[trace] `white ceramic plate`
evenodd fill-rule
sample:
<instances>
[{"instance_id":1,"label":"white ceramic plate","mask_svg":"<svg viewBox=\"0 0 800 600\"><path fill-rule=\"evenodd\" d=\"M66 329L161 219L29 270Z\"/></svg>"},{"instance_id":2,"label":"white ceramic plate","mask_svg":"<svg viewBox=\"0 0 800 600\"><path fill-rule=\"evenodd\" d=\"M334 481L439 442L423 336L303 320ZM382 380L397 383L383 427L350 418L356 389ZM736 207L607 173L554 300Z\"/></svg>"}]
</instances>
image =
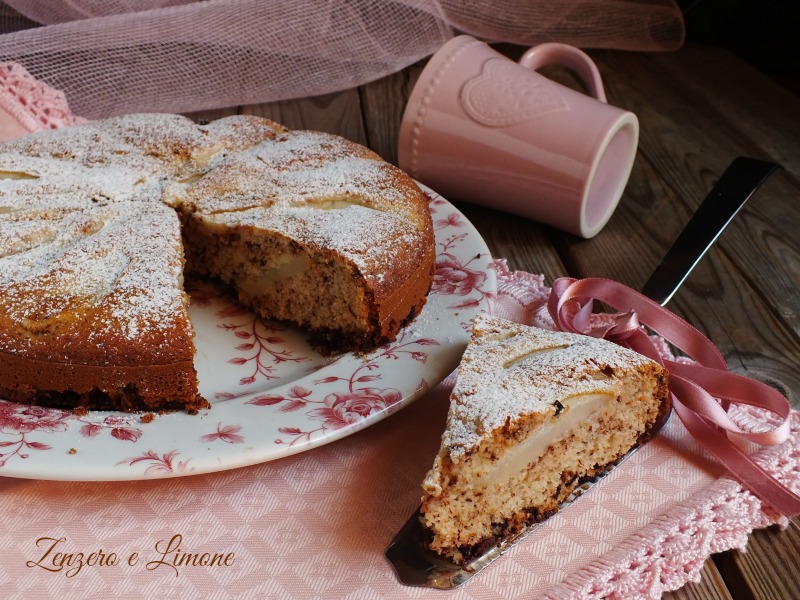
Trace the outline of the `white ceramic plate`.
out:
<instances>
[{"instance_id":1,"label":"white ceramic plate","mask_svg":"<svg viewBox=\"0 0 800 600\"><path fill-rule=\"evenodd\" d=\"M67 411L21 405L0 400L0 476L61 480L131 480L182 476L230 469L273 460L320 446L368 427L403 407L447 376L457 365L467 341L472 319L479 313L489 311L496 292L496 280L487 246L472 225L449 202L427 189L436 234L437 268L433 288L422 314L392 342L366 356L348 354L326 358L312 351L299 332L257 318L206 285L192 291L191 315L195 325L200 393L214 405L196 416L178 413L157 416L151 423L142 422L141 416L115 412L94 412L82 417Z\"/></svg>"}]
</instances>

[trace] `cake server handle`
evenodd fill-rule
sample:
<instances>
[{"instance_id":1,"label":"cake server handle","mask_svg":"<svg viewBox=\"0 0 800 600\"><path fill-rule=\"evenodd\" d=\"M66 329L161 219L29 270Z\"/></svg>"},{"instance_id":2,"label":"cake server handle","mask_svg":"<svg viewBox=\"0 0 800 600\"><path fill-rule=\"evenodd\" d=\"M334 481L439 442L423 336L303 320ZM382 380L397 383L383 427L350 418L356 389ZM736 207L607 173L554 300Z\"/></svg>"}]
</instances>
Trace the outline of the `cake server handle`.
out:
<instances>
[{"instance_id":1,"label":"cake server handle","mask_svg":"<svg viewBox=\"0 0 800 600\"><path fill-rule=\"evenodd\" d=\"M782 168L779 164L745 157L737 157L724 172L663 258L643 287L642 293L663 306L668 302L711 246L747 201L769 177L775 171Z\"/></svg>"}]
</instances>

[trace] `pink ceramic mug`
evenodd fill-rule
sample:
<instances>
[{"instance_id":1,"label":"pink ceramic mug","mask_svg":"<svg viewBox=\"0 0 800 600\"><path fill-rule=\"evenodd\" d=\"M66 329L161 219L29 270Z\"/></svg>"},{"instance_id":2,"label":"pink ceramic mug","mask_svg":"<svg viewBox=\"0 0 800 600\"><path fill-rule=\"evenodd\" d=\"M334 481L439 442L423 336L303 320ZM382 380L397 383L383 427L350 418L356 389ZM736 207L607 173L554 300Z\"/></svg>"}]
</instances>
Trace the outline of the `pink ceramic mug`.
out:
<instances>
[{"instance_id":1,"label":"pink ceramic mug","mask_svg":"<svg viewBox=\"0 0 800 600\"><path fill-rule=\"evenodd\" d=\"M459 36L446 43L428 62L412 92L400 127L399 166L411 175L449 199L479 203L530 218L586 238L596 235L610 218L619 201L630 174L636 152L639 127L636 115L607 104L600 75L594 63L584 52L572 46L550 43L531 48L517 64L470 36ZM582 94L534 72L546 64L558 64L576 71L592 95Z\"/></svg>"}]
</instances>

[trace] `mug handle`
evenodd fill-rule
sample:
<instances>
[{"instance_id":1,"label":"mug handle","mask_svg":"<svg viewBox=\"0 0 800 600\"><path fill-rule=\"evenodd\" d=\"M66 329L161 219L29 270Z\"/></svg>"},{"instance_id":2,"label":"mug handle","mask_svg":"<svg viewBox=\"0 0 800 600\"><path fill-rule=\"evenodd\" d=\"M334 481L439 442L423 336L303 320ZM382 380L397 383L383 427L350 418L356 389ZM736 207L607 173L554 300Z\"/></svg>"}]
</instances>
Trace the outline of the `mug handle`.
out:
<instances>
[{"instance_id":1,"label":"mug handle","mask_svg":"<svg viewBox=\"0 0 800 600\"><path fill-rule=\"evenodd\" d=\"M578 75L589 90L591 96L605 103L607 102L601 76L597 67L590 57L577 47L565 44L552 42L538 45L529 49L519 60L519 64L532 70L536 70L544 66L554 64L566 67L573 71Z\"/></svg>"}]
</instances>

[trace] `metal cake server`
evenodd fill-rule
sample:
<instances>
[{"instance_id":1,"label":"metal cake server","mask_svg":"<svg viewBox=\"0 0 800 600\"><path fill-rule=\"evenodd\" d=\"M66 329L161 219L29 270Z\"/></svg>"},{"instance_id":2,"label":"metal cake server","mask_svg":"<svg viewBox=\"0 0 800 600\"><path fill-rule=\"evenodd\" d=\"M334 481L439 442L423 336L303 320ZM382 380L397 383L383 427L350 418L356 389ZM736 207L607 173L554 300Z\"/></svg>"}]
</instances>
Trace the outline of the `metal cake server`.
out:
<instances>
[{"instance_id":1,"label":"metal cake server","mask_svg":"<svg viewBox=\"0 0 800 600\"><path fill-rule=\"evenodd\" d=\"M739 156L728 167L654 271L642 290L644 294L663 305L669 301L692 270L747 201L773 172L781 168L778 164ZM427 549L428 533L423 524L419 509L410 518L388 546L385 555L394 568L400 582L407 585L444 589L451 589L463 584L535 530L540 523L532 524L510 538L504 539L463 565L458 565ZM583 481L559 507L559 512L589 490L635 451L636 447L596 476ZM671 406L652 430L654 436L670 418Z\"/></svg>"},{"instance_id":2,"label":"metal cake server","mask_svg":"<svg viewBox=\"0 0 800 600\"><path fill-rule=\"evenodd\" d=\"M669 301L707 251L748 200L770 176L774 172L782 167L775 163L744 157L737 157L725 171L667 252L642 289L642 293L663 306Z\"/></svg>"}]
</instances>

